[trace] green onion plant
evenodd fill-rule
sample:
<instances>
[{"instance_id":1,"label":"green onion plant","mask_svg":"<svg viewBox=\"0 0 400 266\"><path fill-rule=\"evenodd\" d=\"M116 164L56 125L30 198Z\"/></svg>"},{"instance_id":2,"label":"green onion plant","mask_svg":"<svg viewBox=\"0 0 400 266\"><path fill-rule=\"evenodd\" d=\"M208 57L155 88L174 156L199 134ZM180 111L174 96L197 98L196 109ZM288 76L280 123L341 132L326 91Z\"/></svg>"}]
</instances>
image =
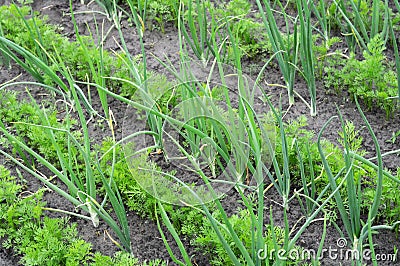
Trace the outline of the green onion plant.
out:
<instances>
[{"instance_id":1,"label":"green onion plant","mask_svg":"<svg viewBox=\"0 0 400 266\"><path fill-rule=\"evenodd\" d=\"M316 67L315 58L313 54L313 45L311 18L311 10L309 5L314 5L309 3L309 1L303 0L296 1L299 18L300 26L300 48L299 48L302 67L303 67L303 72L308 88L310 96L310 112L311 116L315 116L317 114L316 97L315 69Z\"/></svg>"},{"instance_id":2,"label":"green onion plant","mask_svg":"<svg viewBox=\"0 0 400 266\"><path fill-rule=\"evenodd\" d=\"M230 222L228 216L219 199L215 200L217 208L222 215L222 226L212 215L205 202L201 201L201 197L193 190L189 191L199 199L198 204L211 224L227 253L233 265L262 265L266 263L270 266L269 258L262 258L258 256L258 251L264 248L266 243L264 218L265 206L264 199L265 177L267 176L283 198L285 243L283 248L288 251L294 247L297 240L327 203L332 198L334 194L328 196L322 204L317 203L329 189L329 184L320 197L316 199L305 196L309 201L309 217L298 232L292 237L288 221L287 212L289 208L289 200L293 199L290 194L289 152L282 120L282 111L277 111L267 97L261 93L261 97L265 97L265 100L273 111L273 115L278 124L283 148L284 166L279 165L277 160L274 156L273 147L274 140L272 140L267 128L261 126L261 116L253 109L256 92L257 82L250 87L245 77L241 72L240 51L233 46L236 60L237 74L236 84L239 95L237 114L239 121L246 122L245 132L248 137L247 144L250 150L250 161L246 164L254 184L250 186L239 180L235 186L251 216L251 228L255 228L252 234L251 249L246 248ZM201 179L208 183L207 173L198 164L191 154L175 139L174 143L179 146L184 154L190 160ZM170 222L166 221L167 228L174 237L184 258L186 253L184 247L180 245L180 240ZM185 129L190 131L185 139L195 138L197 132L192 132L193 128L200 128L201 124L190 124L191 128L187 127ZM217 56L215 63L223 81L227 76ZM223 236L225 229L233 239L234 245L239 251L234 251L228 243L228 239ZM218 136L211 141L220 154L225 148L219 146L224 143L218 142ZM257 196L255 202L250 199L245 190L255 191ZM273 258L275 265L286 265L285 261L276 256ZM183 87L192 98L196 93L192 87ZM271 161L263 161L263 153L268 153ZM180 265L190 265L186 258L184 262L179 262ZM173 72L177 79L183 77L177 72ZM186 74L194 67L187 67ZM235 146L236 149L243 150L240 146ZM272 170L267 166L272 162ZM315 195L315 190L308 194ZM229 97L224 101L230 103ZM238 157L246 152L238 153ZM335 191L341 189L340 184ZM258 82L263 73L259 74ZM202 109L196 108L197 113ZM163 216L164 221L169 217ZM231 34L230 39L235 39ZM216 129L216 124L211 127ZM222 152L221 157L225 156ZM271 223L273 228L272 216ZM193 143L197 141L192 139Z\"/></svg>"},{"instance_id":3,"label":"green onion plant","mask_svg":"<svg viewBox=\"0 0 400 266\"><path fill-rule=\"evenodd\" d=\"M118 30L121 43L121 45L127 58L125 62L134 81L135 86L139 88L139 87L144 89L138 89L138 93L145 104L154 109L157 109L155 102L149 94L148 86L151 82L147 73L146 66L146 54L143 39L145 27L142 18L138 13L142 11L137 9L132 0L126 0L129 7L129 12L126 13L130 19L134 22L139 36L139 41L142 53L142 62L143 66L141 72L141 69L132 56L127 48L125 40L122 31L121 27L121 23L118 17L115 17L114 22ZM150 113L147 113L148 124L151 131L157 133L153 136L156 147L162 148L162 119L159 117ZM118 8L114 0L114 9Z\"/></svg>"},{"instance_id":4,"label":"green onion plant","mask_svg":"<svg viewBox=\"0 0 400 266\"><path fill-rule=\"evenodd\" d=\"M72 0L70 0L70 6L71 16L74 27L75 33L76 38L80 45L83 49L85 57L85 60L89 65L93 82L97 83L105 87L106 80L104 77L105 68L104 64L104 60L103 51L104 53L103 44L103 39L102 37L98 39L99 43L98 44L98 57L92 58L89 52L88 53L88 48L82 37L79 33L79 29L77 24L73 10ZM109 116L108 103L106 94L101 91L98 91L99 96L106 118L110 117ZM97 23L95 23L96 27L97 29ZM101 35L103 37L103 31ZM99 35L99 32L96 33Z\"/></svg>"},{"instance_id":5,"label":"green onion plant","mask_svg":"<svg viewBox=\"0 0 400 266\"><path fill-rule=\"evenodd\" d=\"M343 32L345 34L347 43L350 49L354 52L357 44L362 50L368 51L367 45L374 36L380 33L382 40L386 41L389 35L389 15L388 1L384 0L384 7L383 14L380 6L381 2L380 0L373 0L371 8L372 9L371 20L364 21L361 12L361 1L352 1L334 0L338 10L342 16L345 26L342 26L342 21L337 21Z\"/></svg>"},{"instance_id":6,"label":"green onion plant","mask_svg":"<svg viewBox=\"0 0 400 266\"><path fill-rule=\"evenodd\" d=\"M311 7L313 13L316 17L320 28L314 27L321 34L326 44L330 38L330 34L331 26L329 22L329 13L328 15L329 10L327 9L326 4L324 0L320 0L319 2L310 1L309 3Z\"/></svg>"},{"instance_id":7,"label":"green onion plant","mask_svg":"<svg viewBox=\"0 0 400 266\"><path fill-rule=\"evenodd\" d=\"M212 12L207 12L207 1L196 0L196 2L188 1L187 11L184 5L183 1L181 1L180 12L178 26L178 30L183 36L186 42L190 47L199 60L203 61L207 61L211 55L215 55L212 44L211 37L215 31L216 26L215 19ZM211 24L211 30L207 27ZM210 19L208 15L212 17ZM213 38L215 41L215 36Z\"/></svg>"},{"instance_id":8,"label":"green onion plant","mask_svg":"<svg viewBox=\"0 0 400 266\"><path fill-rule=\"evenodd\" d=\"M286 34L283 34L278 27L274 16L270 1L262 0L264 1L257 0L257 5L259 10L266 30L273 49L273 53L277 53L276 57L278 64L283 76L288 93L289 103L290 105L294 104L294 89L295 75L298 68L297 65L299 53L298 27L296 18L291 22L293 25L293 33L290 35L289 26L289 17L285 12L279 0L277 4L281 7L286 23Z\"/></svg>"},{"instance_id":9,"label":"green onion plant","mask_svg":"<svg viewBox=\"0 0 400 266\"><path fill-rule=\"evenodd\" d=\"M331 190L333 195L347 236L350 240L350 248L362 254L364 247L363 243L374 230L383 229L392 229L394 226L379 225L371 226L377 215L381 197L382 191L384 170L383 169L382 158L378 141L370 125L362 111L358 103L357 98L355 98L356 105L360 114L363 119L372 138L376 149L378 163L376 167L377 174L376 191L374 199L368 213L368 220L363 222L361 218L361 200L362 195L360 179L356 180L354 176L353 169L355 154L350 151L344 122L339 112L339 118L341 122L344 136L344 155L346 175L342 181L345 181L346 186L345 195L343 191L337 190L337 180L332 174L330 167L322 150L320 143L321 137L326 127L332 119L328 120L318 135L318 146L323 164L329 180ZM357 159L363 162L369 161L357 155ZM356 265L362 265L362 257L356 261ZM400 181L392 176L393 180ZM370 239L370 248L373 246ZM347 198L347 204L344 202ZM348 210L345 206L348 205ZM368 164L371 165L370 161Z\"/></svg>"},{"instance_id":10,"label":"green onion plant","mask_svg":"<svg viewBox=\"0 0 400 266\"><path fill-rule=\"evenodd\" d=\"M99 223L99 217L110 226L121 242L119 246L129 252L131 252L131 242L124 205L112 178L106 178L105 175L99 165L98 157L93 152L87 126L87 120L84 114L84 110L77 92L77 86L66 72L65 66L60 65L60 72L66 74L66 77L69 82L69 88L75 103L69 102L64 92L49 86L44 87L57 93L62 96L66 105L66 110L68 110L69 106L73 106L78 114L83 135L82 139L78 139L72 132L72 125L68 125L67 129L62 129L51 127L45 112L43 112L42 121L42 125L30 125L32 126L43 127L50 138L53 146L57 153L57 158L54 158L55 162L50 162L26 144L17 136L11 133L10 129L5 126L1 121L0 126L0 130L15 148L22 150L35 161L39 163L46 168L66 186L67 190L63 190L57 183L53 183L49 178L40 174L34 164L27 161L22 162L5 151L0 151L1 154L41 181L50 188L68 200L78 209L82 209L88 215L83 215L60 210L59 211L92 221L93 225L97 227ZM98 202L99 193L96 183L96 176L100 176L101 182L106 192L106 194L102 202ZM66 136L65 143L60 143L55 137L56 131L62 131ZM114 219L107 210L110 205L118 218ZM0 89L6 88L4 87L18 85L15 83L9 83ZM67 148L67 153L61 152L64 148L64 144ZM70 115L67 111L66 122L70 119ZM42 85L38 83L27 83L30 85ZM37 109L40 109L39 105L35 105ZM109 121L109 125L112 126L112 121ZM78 165L83 163L83 168Z\"/></svg>"},{"instance_id":11,"label":"green onion plant","mask_svg":"<svg viewBox=\"0 0 400 266\"><path fill-rule=\"evenodd\" d=\"M34 51L40 59L46 63L48 63L46 54L45 53L42 48L44 46L43 37L40 32L40 31L36 22L36 15L31 9L31 14L32 20L28 21L24 16L22 13L20 8L16 5L15 6L17 11L20 18L22 18L25 27L34 43Z\"/></svg>"},{"instance_id":12,"label":"green onion plant","mask_svg":"<svg viewBox=\"0 0 400 266\"><path fill-rule=\"evenodd\" d=\"M57 48L53 47L55 55L51 55L43 50L48 60L58 67L57 73L39 58L20 46L0 36L1 51L12 59L34 76L39 83L34 83L62 96L65 102L69 102L77 113L82 130L82 142L71 134L71 127L66 133L67 137L66 144L68 148L68 154L63 154L61 146L54 137L54 132L61 130L50 127L47 117L43 116L43 127L47 129L48 133L57 152L57 159L61 169L58 168L24 143L22 140L10 133L3 123L0 124L0 131L7 137L17 150L21 150L20 154L26 153L33 159L47 168L67 186L68 191L63 190L35 171L35 167L30 160L24 159L24 163L3 151L1 153L67 199L77 207L87 212L89 216L76 215L92 221L96 227L99 222L99 217L105 221L113 230L121 242L121 247L131 252L131 243L124 206L112 178L108 180L100 168L97 156L93 159L93 152L87 124L88 119L85 113L92 115L100 115L92 107L82 90L73 79L69 69L64 63ZM95 172L99 175L107 194L101 203L97 202L98 190L95 179ZM43 73L47 75L60 89L44 84ZM105 210L110 203L117 216L116 220ZM76 156L83 157L83 170L78 170ZM16 83L9 83L4 86L10 86ZM112 122L107 118L111 129ZM59 72L67 83L57 74ZM103 89L100 94L106 95ZM78 176L84 176L83 180ZM71 152L76 149L76 153Z\"/></svg>"},{"instance_id":13,"label":"green onion plant","mask_svg":"<svg viewBox=\"0 0 400 266\"><path fill-rule=\"evenodd\" d=\"M8 68L11 68L11 60L10 56L3 52L6 48L1 42L0 44L0 65L2 65ZM0 27L0 37L4 38L4 32L1 26Z\"/></svg>"}]
</instances>

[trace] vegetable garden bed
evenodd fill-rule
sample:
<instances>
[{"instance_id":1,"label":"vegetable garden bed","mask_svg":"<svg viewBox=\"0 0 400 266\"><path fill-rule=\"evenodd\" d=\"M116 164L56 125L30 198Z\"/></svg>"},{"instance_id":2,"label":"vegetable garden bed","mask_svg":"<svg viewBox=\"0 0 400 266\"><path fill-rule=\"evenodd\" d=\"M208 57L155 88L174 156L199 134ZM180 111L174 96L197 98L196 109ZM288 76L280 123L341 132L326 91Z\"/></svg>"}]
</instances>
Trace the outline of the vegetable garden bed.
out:
<instances>
[{"instance_id":1,"label":"vegetable garden bed","mask_svg":"<svg viewBox=\"0 0 400 266\"><path fill-rule=\"evenodd\" d=\"M325 1L179 1L100 1L53 1L0 1L0 244L0 265L397 265L399 261L400 181L399 58L400 6L398 1L359 0Z\"/></svg>"}]
</instances>

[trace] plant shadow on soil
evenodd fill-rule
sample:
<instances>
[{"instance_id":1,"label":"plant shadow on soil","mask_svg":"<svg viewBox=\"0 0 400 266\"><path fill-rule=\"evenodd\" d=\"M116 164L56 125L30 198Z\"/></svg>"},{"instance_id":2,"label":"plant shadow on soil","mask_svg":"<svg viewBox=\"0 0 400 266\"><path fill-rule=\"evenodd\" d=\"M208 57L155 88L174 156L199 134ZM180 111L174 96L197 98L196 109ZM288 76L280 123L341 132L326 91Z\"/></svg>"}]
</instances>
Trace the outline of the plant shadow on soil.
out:
<instances>
[{"instance_id":1,"label":"plant shadow on soil","mask_svg":"<svg viewBox=\"0 0 400 266\"><path fill-rule=\"evenodd\" d=\"M338 108L345 119L352 120L357 129L365 126L354 103L348 101L348 95L327 95L323 90L323 84L318 84L320 89L317 94L317 101L318 115L314 117L309 116L309 111L304 104L299 101L289 109L285 117L286 122L297 118L302 115L306 115L308 119L307 129L318 132L329 118L336 115ZM134 256L142 261L159 258L168 261L170 265L174 265L167 252L154 220L144 219L129 211L128 220L131 232ZM147 52L161 58L167 56L173 64L179 62L178 45L178 39L176 29L173 25L167 25L164 35L156 31L146 33L144 38ZM379 110L375 110L364 113L377 136L383 152L391 151L400 147L400 137L393 143L388 141L400 127L400 117L398 113L389 120L385 120L385 113ZM106 230L113 236L111 230L102 222L98 228L94 228L90 222L71 217L69 221L78 223L79 235L85 240L91 242L94 250L110 256L119 250L112 242L106 234ZM56 25L60 25L63 33L69 37L73 37L73 25L70 19L68 3L50 0L51 1L35 1L32 8L49 17L49 22ZM310 249L318 249L323 227L323 221L316 221L310 225L298 241L298 245ZM400 247L400 241L394 232L382 231L373 237L377 253L384 254L392 254L394 246ZM266 197L267 207L270 203L273 207L275 224L283 226L283 212L279 205L280 197L274 189L270 189ZM47 203L47 207L63 209L73 211L74 207L66 200L53 192L45 193L44 199ZM117 140L122 134L122 123L126 109L125 105L115 100L110 100L110 107L114 114L117 122L116 129ZM239 195L232 189L223 201L228 213L234 213L238 207ZM19 258L13 254L11 250L0 248L0 265L18 265ZM277 105L281 98L284 111L288 108L286 92L275 88L268 88L267 93ZM208 265L208 258L189 245L189 239L184 239L184 244L187 244L189 254L197 265ZM128 31L126 26L125 39L132 54L139 54L141 51L134 31ZM87 13L80 13L76 18L82 34L87 34L86 24L94 23L93 14ZM22 71L16 65L10 70L0 67L0 84L17 76ZM329 227L324 247L337 248L337 240L341 237L334 227ZM302 216L301 207L293 203L288 213L291 229ZM365 127L360 133L364 140L363 147L372 157L375 153L373 142ZM337 131L340 126L336 119L325 131L324 137L335 143L337 138ZM395 171L400 164L400 156L393 155L384 158L384 167ZM270 66L265 76L269 83L279 83L281 75L278 69ZM27 190L34 191L43 186L38 180L28 175L23 176L28 182ZM154 57L148 56L148 68L153 71L166 72ZM96 128L90 128L95 143L99 143L104 139L106 132ZM305 82L301 79L297 79L295 90L301 95L308 95ZM350 265L350 261L340 261L327 258L322 261L321 265ZM94 6L81 5L79 0L74 2L74 12L91 10ZM167 234L168 240L175 255L179 257L180 253L171 236ZM97 100L95 90L92 97L95 110L101 108L101 103ZM104 46L108 48L118 49L111 37ZM249 62L244 63L244 70L248 69L255 64L262 65L262 62ZM35 98L40 96L43 91L33 89L32 93ZM28 75L24 74L18 79L22 81L32 80ZM55 212L46 212L51 217L61 217ZM9 1L0 1L0 5L9 4ZM377 264L380 265L394 265L390 262ZM110 36L118 37L117 33L113 31ZM168 170L169 165L159 165ZM7 165L1 158L0 163Z\"/></svg>"}]
</instances>

